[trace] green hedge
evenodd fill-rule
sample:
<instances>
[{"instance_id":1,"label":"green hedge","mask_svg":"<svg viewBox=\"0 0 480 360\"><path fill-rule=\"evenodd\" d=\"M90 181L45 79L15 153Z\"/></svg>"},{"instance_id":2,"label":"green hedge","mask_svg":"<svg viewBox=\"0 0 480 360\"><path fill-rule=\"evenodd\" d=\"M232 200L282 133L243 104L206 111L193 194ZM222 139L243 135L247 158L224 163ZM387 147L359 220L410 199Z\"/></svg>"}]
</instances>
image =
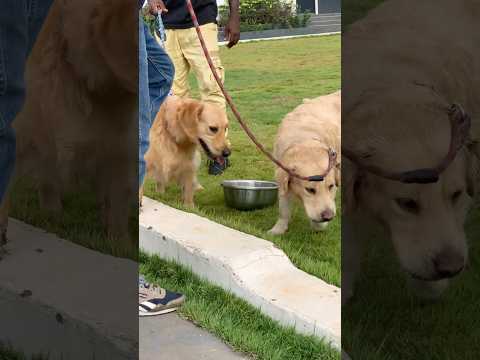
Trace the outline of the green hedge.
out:
<instances>
[{"instance_id":1,"label":"green hedge","mask_svg":"<svg viewBox=\"0 0 480 360\"><path fill-rule=\"evenodd\" d=\"M279 28L291 28L306 27L309 23L312 14L307 12L293 11L292 4L281 0L242 0L240 3L240 31L258 31ZM223 5L219 7L219 14L220 16L219 25L223 27L227 23L229 15L229 9L228 5Z\"/></svg>"}]
</instances>

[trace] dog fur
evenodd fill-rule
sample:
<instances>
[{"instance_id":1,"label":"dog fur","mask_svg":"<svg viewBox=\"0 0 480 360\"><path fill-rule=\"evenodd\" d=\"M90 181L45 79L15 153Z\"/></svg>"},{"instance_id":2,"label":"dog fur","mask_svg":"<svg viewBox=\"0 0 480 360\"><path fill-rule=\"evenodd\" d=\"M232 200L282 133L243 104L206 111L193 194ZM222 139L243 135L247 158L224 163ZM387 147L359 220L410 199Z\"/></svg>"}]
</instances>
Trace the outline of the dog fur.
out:
<instances>
[{"instance_id":1,"label":"dog fur","mask_svg":"<svg viewBox=\"0 0 480 360\"><path fill-rule=\"evenodd\" d=\"M279 185L279 218L274 227L269 232L279 236L287 231L290 218L290 204L294 197L302 201L306 214L310 220L312 228L316 230L324 230L336 214L335 194L340 184L340 165L341 151L340 147L341 125L341 91L332 94L305 101L284 118L278 132L275 144L274 154L281 162L301 175L306 176L323 174L327 168L329 160L328 148L337 152L337 164L327 175L323 182L311 182L292 178L283 170L279 168L276 171L276 178Z\"/></svg>"},{"instance_id":2,"label":"dog fur","mask_svg":"<svg viewBox=\"0 0 480 360\"><path fill-rule=\"evenodd\" d=\"M171 96L162 104L150 131L150 146L145 156L147 167L147 175L156 181L157 191L162 193L167 185L172 182L179 184L182 189L183 204L190 207L194 207L194 191L201 189L196 176L200 161L199 147L203 149L209 158L215 158L229 155L230 151L228 139L228 119L224 111L216 105L192 99L182 99L178 97ZM140 190L140 204L143 191Z\"/></svg>"},{"instance_id":3,"label":"dog fur","mask_svg":"<svg viewBox=\"0 0 480 360\"><path fill-rule=\"evenodd\" d=\"M469 143L462 148L454 161L434 184L405 184L384 179L371 174L344 158L343 163L342 210L342 303L347 302L353 295L355 279L359 271L364 242L371 224L380 226L391 240L400 263L422 296L437 298L448 285L448 279L463 269L469 256L464 226L466 215L478 186L478 129L479 99L478 94L480 68L477 61L479 36L475 29L480 9L480 3L473 1L425 1L421 2L392 0L384 3L370 13L366 18L351 26L343 41L343 73L344 95L342 146L356 152L365 162L393 171L402 171L435 166L447 153L450 141L450 123L446 108L453 102L459 102L472 117L473 125ZM476 34L465 38L464 33Z\"/></svg>"}]
</instances>

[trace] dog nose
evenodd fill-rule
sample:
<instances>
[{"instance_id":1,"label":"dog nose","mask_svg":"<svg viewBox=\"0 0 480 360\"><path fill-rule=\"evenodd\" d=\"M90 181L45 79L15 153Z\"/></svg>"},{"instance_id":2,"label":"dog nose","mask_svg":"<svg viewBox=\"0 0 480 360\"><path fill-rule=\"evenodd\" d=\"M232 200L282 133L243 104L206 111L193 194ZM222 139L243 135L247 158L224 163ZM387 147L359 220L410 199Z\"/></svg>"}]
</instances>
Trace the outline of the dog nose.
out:
<instances>
[{"instance_id":1,"label":"dog nose","mask_svg":"<svg viewBox=\"0 0 480 360\"><path fill-rule=\"evenodd\" d=\"M436 255L433 260L434 268L438 275L442 278L449 278L453 277L462 271L465 265L465 261L464 256L455 251L450 248L446 248Z\"/></svg>"},{"instance_id":2,"label":"dog nose","mask_svg":"<svg viewBox=\"0 0 480 360\"><path fill-rule=\"evenodd\" d=\"M222 153L222 156L225 157L229 157L231 154L231 150L227 148L225 148Z\"/></svg>"},{"instance_id":3,"label":"dog nose","mask_svg":"<svg viewBox=\"0 0 480 360\"><path fill-rule=\"evenodd\" d=\"M324 221L328 221L332 220L334 216L334 212L331 209L327 209L321 213L322 220Z\"/></svg>"}]
</instances>

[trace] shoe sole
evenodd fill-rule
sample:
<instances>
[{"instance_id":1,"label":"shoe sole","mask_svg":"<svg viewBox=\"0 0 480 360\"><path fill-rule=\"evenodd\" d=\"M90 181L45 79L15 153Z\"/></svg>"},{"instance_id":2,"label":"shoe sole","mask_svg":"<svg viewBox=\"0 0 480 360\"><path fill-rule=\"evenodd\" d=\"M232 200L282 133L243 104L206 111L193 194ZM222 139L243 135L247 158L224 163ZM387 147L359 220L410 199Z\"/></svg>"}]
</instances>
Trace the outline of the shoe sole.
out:
<instances>
[{"instance_id":1,"label":"shoe sole","mask_svg":"<svg viewBox=\"0 0 480 360\"><path fill-rule=\"evenodd\" d=\"M177 310L179 308L175 307L173 308L165 309L160 311L152 312L148 312L142 313L144 312L139 312L139 316L142 317L153 316L157 315L161 315L173 312Z\"/></svg>"}]
</instances>

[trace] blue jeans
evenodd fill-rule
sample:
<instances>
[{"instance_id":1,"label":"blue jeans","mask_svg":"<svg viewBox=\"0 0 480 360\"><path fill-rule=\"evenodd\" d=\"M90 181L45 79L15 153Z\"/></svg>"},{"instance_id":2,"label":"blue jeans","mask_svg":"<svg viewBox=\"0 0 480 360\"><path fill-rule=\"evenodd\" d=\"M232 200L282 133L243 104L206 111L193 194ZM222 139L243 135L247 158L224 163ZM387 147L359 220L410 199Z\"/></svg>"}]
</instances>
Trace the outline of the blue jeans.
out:
<instances>
[{"instance_id":1,"label":"blue jeans","mask_svg":"<svg viewBox=\"0 0 480 360\"><path fill-rule=\"evenodd\" d=\"M174 67L170 59L164 50L159 45L150 33L147 26L140 17L139 24L139 187L143 184L146 168L144 156L148 149L149 145L149 132L160 106L168 95L172 85L174 77Z\"/></svg>"},{"instance_id":2,"label":"blue jeans","mask_svg":"<svg viewBox=\"0 0 480 360\"><path fill-rule=\"evenodd\" d=\"M3 199L15 165L15 134L12 127L13 121L23 105L25 94L24 72L27 57L39 32L53 0L2 0L2 8L0 12L0 201Z\"/></svg>"}]
</instances>

